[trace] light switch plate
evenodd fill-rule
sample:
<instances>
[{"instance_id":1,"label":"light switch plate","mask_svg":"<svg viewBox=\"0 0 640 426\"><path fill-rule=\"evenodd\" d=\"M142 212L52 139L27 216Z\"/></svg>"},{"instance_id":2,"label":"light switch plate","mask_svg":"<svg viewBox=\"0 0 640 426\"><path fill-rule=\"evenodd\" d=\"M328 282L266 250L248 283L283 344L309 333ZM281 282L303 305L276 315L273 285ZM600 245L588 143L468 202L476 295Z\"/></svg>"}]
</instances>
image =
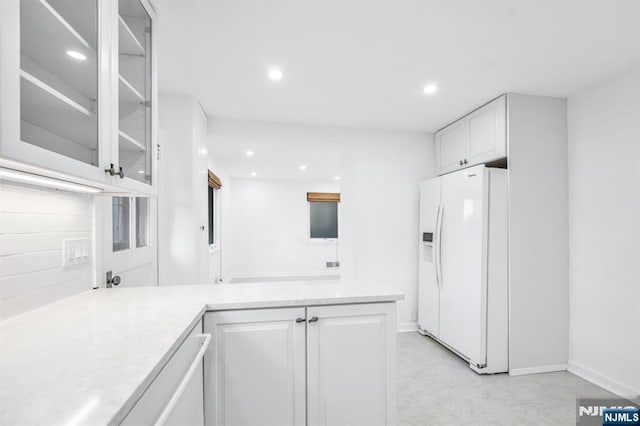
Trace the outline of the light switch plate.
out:
<instances>
[{"instance_id":1,"label":"light switch plate","mask_svg":"<svg viewBox=\"0 0 640 426\"><path fill-rule=\"evenodd\" d=\"M77 239L67 239L63 240L62 248L63 258L63 267L81 264L88 263L90 259L90 242L89 238L79 238Z\"/></svg>"}]
</instances>

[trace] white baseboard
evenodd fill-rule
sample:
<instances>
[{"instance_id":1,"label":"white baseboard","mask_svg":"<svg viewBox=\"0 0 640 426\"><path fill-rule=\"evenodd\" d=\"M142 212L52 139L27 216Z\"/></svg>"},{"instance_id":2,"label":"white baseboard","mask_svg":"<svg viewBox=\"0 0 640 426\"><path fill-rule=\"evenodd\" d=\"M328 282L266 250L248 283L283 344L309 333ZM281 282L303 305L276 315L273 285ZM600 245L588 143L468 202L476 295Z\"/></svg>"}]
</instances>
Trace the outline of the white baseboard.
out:
<instances>
[{"instance_id":1,"label":"white baseboard","mask_svg":"<svg viewBox=\"0 0 640 426\"><path fill-rule=\"evenodd\" d=\"M418 329L418 325L417 321L409 321L411 322L406 322L398 323L397 326L397 332L401 333L408 332L416 332Z\"/></svg>"},{"instance_id":2,"label":"white baseboard","mask_svg":"<svg viewBox=\"0 0 640 426\"><path fill-rule=\"evenodd\" d=\"M597 385L610 392L623 397L636 397L640 395L640 389L634 389L626 385L612 379L606 377L592 370L573 361L569 361L568 371L584 379Z\"/></svg>"},{"instance_id":3,"label":"white baseboard","mask_svg":"<svg viewBox=\"0 0 640 426\"><path fill-rule=\"evenodd\" d=\"M568 364L558 364L556 365L549 365L533 367L522 368L512 369L509 370L509 375L515 376L544 373L552 372L563 371L567 370Z\"/></svg>"}]
</instances>

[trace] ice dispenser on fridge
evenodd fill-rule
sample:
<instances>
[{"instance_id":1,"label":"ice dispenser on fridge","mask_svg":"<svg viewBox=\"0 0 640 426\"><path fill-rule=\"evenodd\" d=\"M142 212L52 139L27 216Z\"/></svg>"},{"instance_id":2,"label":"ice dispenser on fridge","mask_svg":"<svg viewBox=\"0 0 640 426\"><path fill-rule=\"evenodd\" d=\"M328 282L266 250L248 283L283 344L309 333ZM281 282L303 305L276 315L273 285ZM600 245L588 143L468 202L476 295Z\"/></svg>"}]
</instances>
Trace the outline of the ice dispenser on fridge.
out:
<instances>
[{"instance_id":1,"label":"ice dispenser on fridge","mask_svg":"<svg viewBox=\"0 0 640 426\"><path fill-rule=\"evenodd\" d=\"M426 261L433 262L433 232L422 232L422 240L423 248L422 246L423 256L423 260Z\"/></svg>"}]
</instances>

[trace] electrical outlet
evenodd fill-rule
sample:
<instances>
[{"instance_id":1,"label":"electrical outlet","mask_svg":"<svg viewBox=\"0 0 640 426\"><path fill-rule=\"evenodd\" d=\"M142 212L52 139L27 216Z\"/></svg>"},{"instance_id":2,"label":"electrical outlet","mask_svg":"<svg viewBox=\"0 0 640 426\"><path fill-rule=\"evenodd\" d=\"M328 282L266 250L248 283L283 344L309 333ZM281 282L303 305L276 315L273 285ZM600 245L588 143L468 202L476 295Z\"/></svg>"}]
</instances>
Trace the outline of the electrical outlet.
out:
<instances>
[{"instance_id":1,"label":"electrical outlet","mask_svg":"<svg viewBox=\"0 0 640 426\"><path fill-rule=\"evenodd\" d=\"M89 238L80 238L76 239L67 239L63 240L62 248L63 258L63 266L70 266L80 264L88 263L90 259L90 248L89 246L90 242Z\"/></svg>"}]
</instances>

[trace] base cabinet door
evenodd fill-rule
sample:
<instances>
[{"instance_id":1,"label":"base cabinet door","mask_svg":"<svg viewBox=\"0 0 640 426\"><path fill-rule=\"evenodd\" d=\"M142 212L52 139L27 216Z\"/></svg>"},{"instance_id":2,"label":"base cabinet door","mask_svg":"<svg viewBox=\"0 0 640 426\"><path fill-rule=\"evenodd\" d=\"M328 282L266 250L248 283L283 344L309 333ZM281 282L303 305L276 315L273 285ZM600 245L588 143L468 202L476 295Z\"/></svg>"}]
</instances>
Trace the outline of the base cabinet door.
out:
<instances>
[{"instance_id":1,"label":"base cabinet door","mask_svg":"<svg viewBox=\"0 0 640 426\"><path fill-rule=\"evenodd\" d=\"M284 308L280 309L267 309L213 312L205 314L204 330L212 335L212 349L205 358L205 414L206 424L219 426L290 425L306 425L305 394L305 338L306 331L305 308Z\"/></svg>"},{"instance_id":2,"label":"base cabinet door","mask_svg":"<svg viewBox=\"0 0 640 426\"><path fill-rule=\"evenodd\" d=\"M307 312L308 325L307 330L307 419L310 426L348 425L355 426L395 425L395 377L396 323L395 303L372 304L308 307Z\"/></svg>"}]
</instances>

